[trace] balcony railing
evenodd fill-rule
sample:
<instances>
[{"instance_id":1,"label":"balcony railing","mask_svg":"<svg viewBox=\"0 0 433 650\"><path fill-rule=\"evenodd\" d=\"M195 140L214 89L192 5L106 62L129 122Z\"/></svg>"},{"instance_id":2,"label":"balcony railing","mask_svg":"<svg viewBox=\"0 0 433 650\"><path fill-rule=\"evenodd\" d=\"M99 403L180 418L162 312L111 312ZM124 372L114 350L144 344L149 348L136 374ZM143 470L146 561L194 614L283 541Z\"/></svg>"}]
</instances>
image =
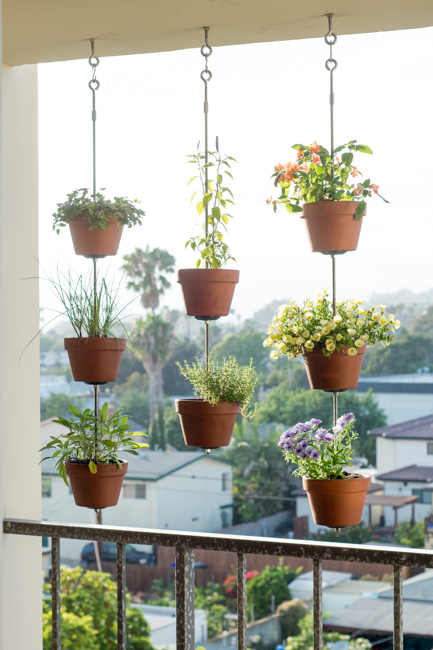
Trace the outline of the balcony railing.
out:
<instances>
[{"instance_id":1,"label":"balcony railing","mask_svg":"<svg viewBox=\"0 0 433 650\"><path fill-rule=\"evenodd\" d=\"M194 550L199 549L237 553L237 576L238 650L247 650L246 554L254 554L284 557L309 558L313 560L314 650L323 650L322 595L322 560L331 560L377 564L393 566L394 574L394 650L403 650L403 626L402 571L404 566L411 567L433 568L433 551L331 543L270 538L244 537L231 535L191 533L184 532L101 526L8 519L3 519L3 533L52 538L52 650L61 650L60 611L60 539L65 538L117 543L117 588L118 650L126 650L126 567L125 544L130 543L174 547L176 551L175 582L176 590L176 622L177 650L194 650L194 597L195 593Z\"/></svg>"}]
</instances>

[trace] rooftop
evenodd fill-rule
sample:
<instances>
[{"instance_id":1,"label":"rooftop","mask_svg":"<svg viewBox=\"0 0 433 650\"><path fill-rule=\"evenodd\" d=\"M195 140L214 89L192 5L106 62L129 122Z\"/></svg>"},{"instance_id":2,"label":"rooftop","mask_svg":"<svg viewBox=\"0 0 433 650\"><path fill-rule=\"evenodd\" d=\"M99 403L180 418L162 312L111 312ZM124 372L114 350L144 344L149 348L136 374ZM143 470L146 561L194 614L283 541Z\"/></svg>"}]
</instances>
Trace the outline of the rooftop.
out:
<instances>
[{"instance_id":1,"label":"rooftop","mask_svg":"<svg viewBox=\"0 0 433 650\"><path fill-rule=\"evenodd\" d=\"M385 473L378 476L379 480L396 481L408 481L428 483L433 483L433 467L425 467L416 465L412 465Z\"/></svg>"},{"instance_id":2,"label":"rooftop","mask_svg":"<svg viewBox=\"0 0 433 650\"><path fill-rule=\"evenodd\" d=\"M429 415L424 417L389 426L384 426L368 431L368 435L375 436L380 436L385 438L400 439L420 439L433 440L433 415Z\"/></svg>"},{"instance_id":3,"label":"rooftop","mask_svg":"<svg viewBox=\"0 0 433 650\"><path fill-rule=\"evenodd\" d=\"M359 392L365 392L372 388L375 392L390 393L433 393L433 373L423 373L418 373L394 375L366 376L361 376L356 390Z\"/></svg>"}]
</instances>

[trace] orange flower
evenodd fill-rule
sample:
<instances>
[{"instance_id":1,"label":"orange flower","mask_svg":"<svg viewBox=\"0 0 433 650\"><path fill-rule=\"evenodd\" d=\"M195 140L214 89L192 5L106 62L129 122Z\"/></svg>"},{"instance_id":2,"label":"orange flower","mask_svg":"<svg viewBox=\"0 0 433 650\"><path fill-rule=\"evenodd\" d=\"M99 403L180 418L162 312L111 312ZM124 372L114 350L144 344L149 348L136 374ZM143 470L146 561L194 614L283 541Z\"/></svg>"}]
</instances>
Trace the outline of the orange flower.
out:
<instances>
[{"instance_id":1,"label":"orange flower","mask_svg":"<svg viewBox=\"0 0 433 650\"><path fill-rule=\"evenodd\" d=\"M312 160L315 165L319 164L321 161L320 156L316 154L313 154Z\"/></svg>"},{"instance_id":2,"label":"orange flower","mask_svg":"<svg viewBox=\"0 0 433 650\"><path fill-rule=\"evenodd\" d=\"M282 166L280 162L279 164L275 166L275 172L282 171L284 169L283 164Z\"/></svg>"},{"instance_id":3,"label":"orange flower","mask_svg":"<svg viewBox=\"0 0 433 650\"><path fill-rule=\"evenodd\" d=\"M375 194L379 194L378 193L379 186L375 184L372 184L368 187L372 189Z\"/></svg>"},{"instance_id":4,"label":"orange flower","mask_svg":"<svg viewBox=\"0 0 433 650\"><path fill-rule=\"evenodd\" d=\"M313 152L317 153L319 151L320 147L320 144L319 146L315 140L314 142L310 147L310 151Z\"/></svg>"},{"instance_id":5,"label":"orange flower","mask_svg":"<svg viewBox=\"0 0 433 650\"><path fill-rule=\"evenodd\" d=\"M359 172L355 166L353 166L352 171L352 175L354 178L358 176L359 174Z\"/></svg>"},{"instance_id":6,"label":"orange flower","mask_svg":"<svg viewBox=\"0 0 433 650\"><path fill-rule=\"evenodd\" d=\"M304 155L304 151L302 150L298 150L297 153L297 159L303 158L301 157Z\"/></svg>"},{"instance_id":7,"label":"orange flower","mask_svg":"<svg viewBox=\"0 0 433 650\"><path fill-rule=\"evenodd\" d=\"M304 163L304 164L298 167L298 170L308 173L309 169L306 163Z\"/></svg>"}]
</instances>

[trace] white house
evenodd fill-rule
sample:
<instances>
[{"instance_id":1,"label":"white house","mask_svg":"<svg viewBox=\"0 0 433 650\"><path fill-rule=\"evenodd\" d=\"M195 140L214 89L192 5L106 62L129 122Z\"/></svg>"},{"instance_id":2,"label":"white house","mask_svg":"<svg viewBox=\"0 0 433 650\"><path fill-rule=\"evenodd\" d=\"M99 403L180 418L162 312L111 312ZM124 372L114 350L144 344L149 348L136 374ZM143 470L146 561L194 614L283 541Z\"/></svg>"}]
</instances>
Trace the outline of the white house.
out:
<instances>
[{"instance_id":1,"label":"white house","mask_svg":"<svg viewBox=\"0 0 433 650\"><path fill-rule=\"evenodd\" d=\"M176 650L176 608L141 604L132 604L131 606L140 610L146 618L151 630L150 640L153 647L158 649ZM194 616L195 644L199 645L207 642L207 614L205 610L194 609Z\"/></svg>"},{"instance_id":2,"label":"white house","mask_svg":"<svg viewBox=\"0 0 433 650\"><path fill-rule=\"evenodd\" d=\"M212 532L232 523L232 463L200 451L145 451L139 455L127 458L129 465L117 507L104 509L102 513L102 524L113 525L201 532ZM42 462L42 518L49 520L82 523L95 523L95 511L76 506L71 491L57 474L54 461L50 459ZM61 556L63 561L76 562L85 543L81 540L61 540Z\"/></svg>"}]
</instances>

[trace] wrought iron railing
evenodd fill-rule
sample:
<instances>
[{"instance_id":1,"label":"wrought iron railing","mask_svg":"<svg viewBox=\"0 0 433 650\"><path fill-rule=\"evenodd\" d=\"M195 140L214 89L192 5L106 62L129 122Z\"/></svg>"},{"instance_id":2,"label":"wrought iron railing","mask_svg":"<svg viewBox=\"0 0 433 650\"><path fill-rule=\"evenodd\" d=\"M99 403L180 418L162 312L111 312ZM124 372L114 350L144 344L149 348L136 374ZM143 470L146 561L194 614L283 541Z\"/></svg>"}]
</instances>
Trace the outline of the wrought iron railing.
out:
<instances>
[{"instance_id":1,"label":"wrought iron railing","mask_svg":"<svg viewBox=\"0 0 433 650\"><path fill-rule=\"evenodd\" d=\"M174 547L176 551L175 580L176 590L176 620L177 650L194 650L194 590L195 586L194 565L194 550L199 549L237 553L237 572L238 650L247 650L246 554L255 554L285 557L308 558L313 559L314 650L323 649L322 629L322 560L332 560L386 565L394 567L394 650L403 650L403 627L402 570L404 566L413 567L433 568L433 551L331 543L310 541L181 532L119 527L98 526L10 519L3 519L3 533L52 538L52 650L61 650L60 611L60 539L65 538L117 543L118 650L126 650L126 567L125 544L130 543Z\"/></svg>"}]
</instances>

